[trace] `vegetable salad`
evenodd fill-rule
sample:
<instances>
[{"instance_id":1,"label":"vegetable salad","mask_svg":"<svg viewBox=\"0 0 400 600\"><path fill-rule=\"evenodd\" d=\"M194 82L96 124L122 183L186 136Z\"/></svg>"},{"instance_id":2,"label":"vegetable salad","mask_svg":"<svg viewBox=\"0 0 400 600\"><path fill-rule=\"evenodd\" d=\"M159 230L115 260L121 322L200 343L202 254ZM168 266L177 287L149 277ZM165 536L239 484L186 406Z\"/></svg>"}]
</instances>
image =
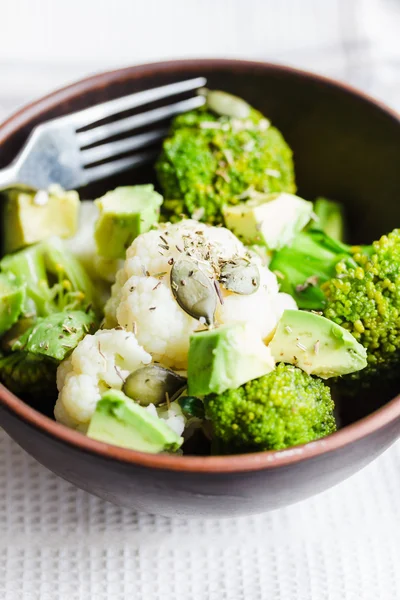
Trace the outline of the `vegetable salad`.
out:
<instances>
[{"instance_id":1,"label":"vegetable salad","mask_svg":"<svg viewBox=\"0 0 400 600\"><path fill-rule=\"evenodd\" d=\"M281 133L268 119L243 100L224 92L204 90L206 105L175 118L156 164L159 189L150 184L120 187L93 201L81 200L76 191L64 191L58 185L35 193L12 190L4 199L3 230L3 257L0 262L0 381L39 410L51 403L56 420L94 439L143 452L227 454L286 448L320 438L336 431L334 396L344 393L350 399L382 378L394 378L399 358L400 322L400 231L396 230L364 247L347 244L344 208L338 202L321 197L313 201L297 196L292 152Z\"/></svg>"}]
</instances>

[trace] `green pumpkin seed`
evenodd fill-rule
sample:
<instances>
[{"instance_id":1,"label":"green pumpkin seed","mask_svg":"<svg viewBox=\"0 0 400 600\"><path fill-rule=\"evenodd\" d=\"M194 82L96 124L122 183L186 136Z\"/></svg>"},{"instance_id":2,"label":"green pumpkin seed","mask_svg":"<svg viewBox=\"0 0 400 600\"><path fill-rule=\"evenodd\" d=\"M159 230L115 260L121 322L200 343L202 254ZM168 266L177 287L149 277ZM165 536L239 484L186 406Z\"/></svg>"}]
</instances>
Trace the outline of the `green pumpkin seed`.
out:
<instances>
[{"instance_id":1,"label":"green pumpkin seed","mask_svg":"<svg viewBox=\"0 0 400 600\"><path fill-rule=\"evenodd\" d=\"M150 404L159 405L166 402L167 398L171 400L178 391L183 390L186 386L186 379L180 376L171 370L155 365L149 365L135 371L128 376L123 385L123 392L129 397L143 406L147 406Z\"/></svg>"},{"instance_id":2,"label":"green pumpkin seed","mask_svg":"<svg viewBox=\"0 0 400 600\"><path fill-rule=\"evenodd\" d=\"M195 262L188 259L182 259L175 262L171 270L171 274L170 279L172 292L179 306L189 315L198 320L203 318L208 325L214 324L214 316L217 304L217 295L213 283L207 275L199 268Z\"/></svg>"},{"instance_id":3,"label":"green pumpkin seed","mask_svg":"<svg viewBox=\"0 0 400 600\"><path fill-rule=\"evenodd\" d=\"M205 411L203 402L199 398L191 396L182 396L177 400L184 414L187 418L196 417L201 419L205 419Z\"/></svg>"},{"instance_id":4,"label":"green pumpkin seed","mask_svg":"<svg viewBox=\"0 0 400 600\"><path fill-rule=\"evenodd\" d=\"M235 293L243 295L250 295L258 290L260 283L260 274L257 265L251 263L243 259L237 259L234 261L225 263L222 267L220 274L220 283L228 290Z\"/></svg>"},{"instance_id":5,"label":"green pumpkin seed","mask_svg":"<svg viewBox=\"0 0 400 600\"><path fill-rule=\"evenodd\" d=\"M250 113L250 107L243 99L222 91L208 91L206 98L208 107L214 112L221 116L225 116L240 119L246 119Z\"/></svg>"}]
</instances>

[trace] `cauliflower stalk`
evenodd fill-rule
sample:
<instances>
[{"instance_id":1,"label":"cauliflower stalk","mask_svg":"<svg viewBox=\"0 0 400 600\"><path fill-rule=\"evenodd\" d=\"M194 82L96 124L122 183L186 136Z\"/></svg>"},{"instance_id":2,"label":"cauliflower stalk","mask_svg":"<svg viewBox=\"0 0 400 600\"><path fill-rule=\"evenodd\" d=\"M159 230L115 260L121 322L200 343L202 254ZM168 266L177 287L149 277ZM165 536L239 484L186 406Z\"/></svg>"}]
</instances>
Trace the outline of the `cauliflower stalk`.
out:
<instances>
[{"instance_id":1,"label":"cauliflower stalk","mask_svg":"<svg viewBox=\"0 0 400 600\"><path fill-rule=\"evenodd\" d=\"M175 224L161 224L159 228L138 236L127 251L127 257L123 268L118 272L111 298L105 307L106 327L113 327L117 325L136 334L139 343L155 360L168 367L186 370L190 335L200 326L199 321L188 314L178 305L171 288L170 279L171 268L175 261L188 256L198 262L199 266L209 272L216 268L220 260L228 261L238 257L244 257L259 268L260 284L256 292L246 295L234 293L221 286L222 303L218 302L215 318L218 324L246 322L254 326L262 340L268 341L284 309L296 307L295 301L288 295L280 293L276 277L262 262L258 256L249 252L241 242L227 229L220 227L212 227L193 220L185 220Z\"/></svg>"}]
</instances>

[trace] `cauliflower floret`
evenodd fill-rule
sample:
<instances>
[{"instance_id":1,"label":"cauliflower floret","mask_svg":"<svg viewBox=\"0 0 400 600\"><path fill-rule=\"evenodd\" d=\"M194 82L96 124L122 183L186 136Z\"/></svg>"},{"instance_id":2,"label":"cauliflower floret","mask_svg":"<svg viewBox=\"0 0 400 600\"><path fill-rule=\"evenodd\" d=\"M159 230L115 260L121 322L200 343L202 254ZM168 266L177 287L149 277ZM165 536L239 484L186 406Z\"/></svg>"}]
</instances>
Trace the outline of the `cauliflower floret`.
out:
<instances>
[{"instance_id":1,"label":"cauliflower floret","mask_svg":"<svg viewBox=\"0 0 400 600\"><path fill-rule=\"evenodd\" d=\"M172 295L169 284L160 284L159 280L153 277L144 277L132 276L121 289L117 311L117 319L119 324L129 331L135 331L140 344L150 352L155 360L168 367L183 368L187 367L187 357L189 341L189 336L198 326L198 321L191 317L181 309Z\"/></svg>"},{"instance_id":2,"label":"cauliflower floret","mask_svg":"<svg viewBox=\"0 0 400 600\"><path fill-rule=\"evenodd\" d=\"M57 386L59 393L54 413L57 420L70 427L85 431L102 393L111 388L120 390L126 377L132 372L151 362L151 357L139 344L134 334L123 330L100 330L93 335L87 335L78 345L67 360L63 361L59 366L57 372Z\"/></svg>"},{"instance_id":3,"label":"cauliflower floret","mask_svg":"<svg viewBox=\"0 0 400 600\"><path fill-rule=\"evenodd\" d=\"M280 297L277 280L275 275L260 263L262 262L258 259L252 258L252 262L258 265L260 274L260 286L256 293L249 295L241 295L229 292L222 288L224 299L223 305L219 305L217 309L217 318L219 322L226 324L231 323L246 322L253 325L259 333L263 340L267 339L273 331L284 309L280 311L279 306Z\"/></svg>"},{"instance_id":4,"label":"cauliflower floret","mask_svg":"<svg viewBox=\"0 0 400 600\"><path fill-rule=\"evenodd\" d=\"M156 408L154 404L149 404L146 408L152 415L165 420L166 424L178 435L182 435L185 428L186 419L178 402L176 401L171 403L169 407L165 405Z\"/></svg>"},{"instance_id":5,"label":"cauliflower floret","mask_svg":"<svg viewBox=\"0 0 400 600\"><path fill-rule=\"evenodd\" d=\"M220 262L249 255L252 262L258 266L260 274L260 285L257 291L250 295L235 294L220 286L224 304L217 303L216 319L219 324L246 322L253 325L260 333L260 338L266 341L270 338L283 311L287 306L287 298L280 294L276 277L253 252L250 256L246 248L233 233L223 227L213 227L191 220L185 220L175 224L166 223L151 231L137 237L127 251L127 257L123 268L118 272L111 298L105 307L106 327L119 325L135 333L139 342L155 361L176 369L186 369L190 334L199 327L199 322L187 314L176 302L170 286L170 273L173 263L183 257L192 257L210 275ZM293 301L289 307L295 308Z\"/></svg>"}]
</instances>

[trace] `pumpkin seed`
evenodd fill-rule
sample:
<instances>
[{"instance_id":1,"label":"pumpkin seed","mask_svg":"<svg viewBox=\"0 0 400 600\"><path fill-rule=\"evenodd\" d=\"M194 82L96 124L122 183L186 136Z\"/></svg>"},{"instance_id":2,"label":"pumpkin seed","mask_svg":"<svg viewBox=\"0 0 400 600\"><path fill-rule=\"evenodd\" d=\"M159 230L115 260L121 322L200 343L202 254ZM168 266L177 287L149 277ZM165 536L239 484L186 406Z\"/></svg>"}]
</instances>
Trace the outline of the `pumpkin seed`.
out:
<instances>
[{"instance_id":1,"label":"pumpkin seed","mask_svg":"<svg viewBox=\"0 0 400 600\"><path fill-rule=\"evenodd\" d=\"M228 290L235 293L245 295L253 294L259 288L260 282L260 276L258 266L249 262L244 259L237 259L233 261L225 263L221 268L220 277L220 283Z\"/></svg>"},{"instance_id":2,"label":"pumpkin seed","mask_svg":"<svg viewBox=\"0 0 400 600\"><path fill-rule=\"evenodd\" d=\"M216 292L213 283L210 279L198 266L195 262L189 259L182 259L175 262L171 270L170 280L172 293L180 307L189 315L198 320L203 318L208 325L213 324L217 301Z\"/></svg>"},{"instance_id":3,"label":"pumpkin seed","mask_svg":"<svg viewBox=\"0 0 400 600\"><path fill-rule=\"evenodd\" d=\"M196 417L204 420L205 415L205 411L203 402L199 398L191 396L182 396L177 400L184 414L187 418Z\"/></svg>"},{"instance_id":4,"label":"pumpkin seed","mask_svg":"<svg viewBox=\"0 0 400 600\"><path fill-rule=\"evenodd\" d=\"M123 392L129 397L143 406L147 406L150 404L159 405L165 403L167 397L172 398L179 391L184 389L186 385L186 379L168 369L153 364L140 368L129 375L125 381L123 387Z\"/></svg>"},{"instance_id":5,"label":"pumpkin seed","mask_svg":"<svg viewBox=\"0 0 400 600\"><path fill-rule=\"evenodd\" d=\"M250 107L243 99L222 91L208 91L206 98L208 107L214 112L221 116L225 116L240 119L246 119L250 113Z\"/></svg>"}]
</instances>

